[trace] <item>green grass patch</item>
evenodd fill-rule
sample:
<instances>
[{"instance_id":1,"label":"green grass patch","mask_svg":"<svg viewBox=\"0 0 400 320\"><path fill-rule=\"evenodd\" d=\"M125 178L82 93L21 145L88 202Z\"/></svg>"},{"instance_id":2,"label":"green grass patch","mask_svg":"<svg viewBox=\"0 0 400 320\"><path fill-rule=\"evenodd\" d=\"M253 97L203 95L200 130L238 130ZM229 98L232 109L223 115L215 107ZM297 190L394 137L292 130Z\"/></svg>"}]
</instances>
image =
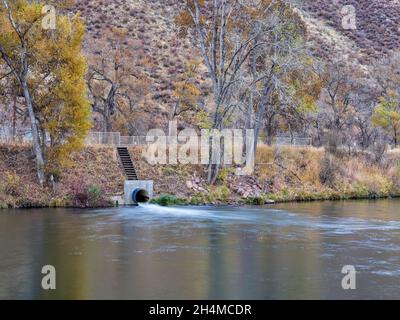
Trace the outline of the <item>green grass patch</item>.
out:
<instances>
[{"instance_id":1,"label":"green grass patch","mask_svg":"<svg viewBox=\"0 0 400 320\"><path fill-rule=\"evenodd\" d=\"M151 200L150 203L153 204L157 204L163 206L164 206L185 205L189 203L184 199L179 198L174 195L164 194L160 196Z\"/></svg>"}]
</instances>

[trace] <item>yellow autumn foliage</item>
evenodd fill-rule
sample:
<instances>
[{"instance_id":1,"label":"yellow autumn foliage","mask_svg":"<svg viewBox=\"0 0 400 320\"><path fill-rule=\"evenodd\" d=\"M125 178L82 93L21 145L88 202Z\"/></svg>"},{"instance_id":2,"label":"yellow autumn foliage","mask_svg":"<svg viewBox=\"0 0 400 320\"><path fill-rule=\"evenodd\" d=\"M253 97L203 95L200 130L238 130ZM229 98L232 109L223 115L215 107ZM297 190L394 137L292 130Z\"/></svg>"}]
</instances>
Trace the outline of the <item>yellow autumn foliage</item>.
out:
<instances>
[{"instance_id":1,"label":"yellow autumn foliage","mask_svg":"<svg viewBox=\"0 0 400 320\"><path fill-rule=\"evenodd\" d=\"M43 29L42 22L45 15L41 11L47 3L41 2L32 2L25 0L10 1L11 12L16 23L26 39L29 70L28 77L29 90L32 96L35 109L35 113L42 136L42 144L47 146L44 148L48 174L53 174L61 167L69 163L73 152L82 148L84 140L91 126L90 118L91 109L87 95L87 87L85 78L88 67L82 49L82 45L85 35L85 26L79 14L71 18L58 12L56 18L56 28L52 30ZM21 53L21 42L11 24L4 6L0 6L0 43L13 61L17 61Z\"/></svg>"}]
</instances>

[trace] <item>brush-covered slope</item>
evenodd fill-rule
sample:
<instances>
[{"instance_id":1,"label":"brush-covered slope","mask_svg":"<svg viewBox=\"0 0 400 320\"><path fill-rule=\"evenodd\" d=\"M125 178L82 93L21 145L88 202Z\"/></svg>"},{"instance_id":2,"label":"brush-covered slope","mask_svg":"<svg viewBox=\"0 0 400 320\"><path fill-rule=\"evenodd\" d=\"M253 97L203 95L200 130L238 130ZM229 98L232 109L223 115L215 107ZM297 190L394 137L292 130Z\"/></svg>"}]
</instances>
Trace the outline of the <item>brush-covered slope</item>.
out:
<instances>
[{"instance_id":1,"label":"brush-covered slope","mask_svg":"<svg viewBox=\"0 0 400 320\"><path fill-rule=\"evenodd\" d=\"M360 63L367 64L375 59L380 57L400 48L400 1L394 0L305 0L301 7L306 14L312 36L317 40L316 51L321 54L328 57L336 52L350 55L358 59ZM356 20L356 29L344 30L342 23L344 15L342 11L343 7L351 5L355 8Z\"/></svg>"},{"instance_id":2,"label":"brush-covered slope","mask_svg":"<svg viewBox=\"0 0 400 320\"><path fill-rule=\"evenodd\" d=\"M151 83L150 94L152 103L147 108L153 115L153 120L157 123L164 122L175 102L173 94L176 83L182 80L185 70L185 62L191 59L202 60L188 38L178 37L178 29L174 23L174 19L179 10L179 0L76 0L75 11L80 11L86 21L88 30L88 38L86 50L89 54L95 52L97 48L91 44L91 40L102 39L106 37L106 31L116 27L127 29L129 40L129 46L136 58L132 63L136 63L138 68L149 77ZM376 59L400 47L400 4L398 0L303 0L296 3L308 26L310 39L313 43L314 52L328 60L334 56L340 55L348 59L354 59L364 66L368 66ZM342 16L341 9L346 5L352 5L356 8L357 24L357 30L344 30L342 26ZM208 90L205 71L198 78L196 83L203 92Z\"/></svg>"}]
</instances>

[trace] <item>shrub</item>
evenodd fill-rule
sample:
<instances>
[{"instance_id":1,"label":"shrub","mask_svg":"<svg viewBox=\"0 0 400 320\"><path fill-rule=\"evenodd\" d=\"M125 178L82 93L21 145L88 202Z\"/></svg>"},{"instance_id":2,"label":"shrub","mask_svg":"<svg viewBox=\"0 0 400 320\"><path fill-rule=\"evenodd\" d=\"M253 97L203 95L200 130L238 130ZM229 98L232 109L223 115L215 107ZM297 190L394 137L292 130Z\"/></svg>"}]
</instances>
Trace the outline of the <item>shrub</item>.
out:
<instances>
[{"instance_id":1,"label":"shrub","mask_svg":"<svg viewBox=\"0 0 400 320\"><path fill-rule=\"evenodd\" d=\"M373 192L368 188L368 186L361 184L358 183L354 184L348 192L342 192L342 195L347 198L353 199L368 198L373 198L374 196Z\"/></svg>"},{"instance_id":2,"label":"shrub","mask_svg":"<svg viewBox=\"0 0 400 320\"><path fill-rule=\"evenodd\" d=\"M71 189L70 197L72 200L72 206L84 208L89 208L110 206L112 204L104 196L103 192L100 187L93 185L89 185L82 183L75 183Z\"/></svg>"},{"instance_id":3,"label":"shrub","mask_svg":"<svg viewBox=\"0 0 400 320\"><path fill-rule=\"evenodd\" d=\"M262 196L256 196L254 197L249 197L245 199L244 200L245 204L250 205L260 206L265 204L266 203L266 199Z\"/></svg>"},{"instance_id":4,"label":"shrub","mask_svg":"<svg viewBox=\"0 0 400 320\"><path fill-rule=\"evenodd\" d=\"M73 203L72 205L74 206L81 207L88 207L89 205L89 197L88 190L87 186L83 183L76 182L73 186L72 186L70 195L72 199Z\"/></svg>"},{"instance_id":5,"label":"shrub","mask_svg":"<svg viewBox=\"0 0 400 320\"><path fill-rule=\"evenodd\" d=\"M102 191L100 187L96 186L90 186L88 189L88 196L89 202L94 203L98 202L102 197Z\"/></svg>"},{"instance_id":6,"label":"shrub","mask_svg":"<svg viewBox=\"0 0 400 320\"><path fill-rule=\"evenodd\" d=\"M333 154L333 155L338 154L338 150L340 145L341 145L341 141L339 137L335 134L331 133L328 135L327 148L328 153Z\"/></svg>"},{"instance_id":7,"label":"shrub","mask_svg":"<svg viewBox=\"0 0 400 320\"><path fill-rule=\"evenodd\" d=\"M183 205L187 203L184 199L179 198L173 195L165 194L164 194L156 198L152 199L150 203L155 204L157 204L163 206Z\"/></svg>"},{"instance_id":8,"label":"shrub","mask_svg":"<svg viewBox=\"0 0 400 320\"><path fill-rule=\"evenodd\" d=\"M57 197L50 199L49 203L49 207L52 208L59 208L64 207L66 206L66 202L65 199Z\"/></svg>"},{"instance_id":9,"label":"shrub","mask_svg":"<svg viewBox=\"0 0 400 320\"><path fill-rule=\"evenodd\" d=\"M209 202L220 201L225 201L230 197L231 193L230 189L226 186L222 185L223 186L218 186L214 188L213 189L209 197L210 200L213 200Z\"/></svg>"},{"instance_id":10,"label":"shrub","mask_svg":"<svg viewBox=\"0 0 400 320\"><path fill-rule=\"evenodd\" d=\"M20 177L14 172L12 173L8 173L6 176L6 180L4 190L6 194L13 196L19 196L20 194L20 189L19 191L20 185Z\"/></svg>"},{"instance_id":11,"label":"shrub","mask_svg":"<svg viewBox=\"0 0 400 320\"><path fill-rule=\"evenodd\" d=\"M221 169L217 179L217 181L224 183L227 182L229 175L233 173L234 171L234 169L227 167Z\"/></svg>"},{"instance_id":12,"label":"shrub","mask_svg":"<svg viewBox=\"0 0 400 320\"><path fill-rule=\"evenodd\" d=\"M340 167L336 159L333 155L326 153L324 158L322 159L321 164L321 168L320 175L319 175L321 183L329 186L332 187L334 186L336 179L336 177L340 169Z\"/></svg>"},{"instance_id":13,"label":"shrub","mask_svg":"<svg viewBox=\"0 0 400 320\"><path fill-rule=\"evenodd\" d=\"M191 197L190 202L191 205L195 205L195 206L208 204L209 203L209 199L207 195L203 193L196 193L195 195Z\"/></svg>"},{"instance_id":14,"label":"shrub","mask_svg":"<svg viewBox=\"0 0 400 320\"><path fill-rule=\"evenodd\" d=\"M162 169L162 174L166 176L173 176L176 172L177 171L173 168L169 167L166 167Z\"/></svg>"}]
</instances>

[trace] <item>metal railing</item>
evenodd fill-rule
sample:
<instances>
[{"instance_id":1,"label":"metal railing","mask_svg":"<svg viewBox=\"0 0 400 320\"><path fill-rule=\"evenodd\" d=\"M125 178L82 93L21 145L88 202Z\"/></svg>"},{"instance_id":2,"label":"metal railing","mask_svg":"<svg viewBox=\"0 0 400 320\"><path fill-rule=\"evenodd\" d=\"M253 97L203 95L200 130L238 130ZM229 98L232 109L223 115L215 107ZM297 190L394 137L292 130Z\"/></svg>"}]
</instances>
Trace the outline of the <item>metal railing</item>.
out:
<instances>
[{"instance_id":1,"label":"metal railing","mask_svg":"<svg viewBox=\"0 0 400 320\"><path fill-rule=\"evenodd\" d=\"M100 145L123 146L144 146L150 144L153 139L147 139L153 137L141 136L121 136L120 133L95 132L91 132L86 140L86 144L91 145ZM283 146L287 145L296 146L312 146L312 138L304 137L288 137L278 136L273 139L273 145ZM258 142L265 143L261 138ZM168 137L165 138L168 144Z\"/></svg>"},{"instance_id":2,"label":"metal railing","mask_svg":"<svg viewBox=\"0 0 400 320\"><path fill-rule=\"evenodd\" d=\"M281 137L279 136L275 138L273 144L280 146L312 146L312 138L304 137L293 137L295 138L287 137Z\"/></svg>"},{"instance_id":3,"label":"metal railing","mask_svg":"<svg viewBox=\"0 0 400 320\"><path fill-rule=\"evenodd\" d=\"M105 145L116 146L120 146L121 138L121 137L120 133L114 132L90 132L86 138L85 143L87 145Z\"/></svg>"},{"instance_id":4,"label":"metal railing","mask_svg":"<svg viewBox=\"0 0 400 320\"><path fill-rule=\"evenodd\" d=\"M147 142L147 136L121 136L121 134L117 132L90 132L85 141L85 145L93 145L118 146L140 146L149 144L151 142Z\"/></svg>"},{"instance_id":5,"label":"metal railing","mask_svg":"<svg viewBox=\"0 0 400 320\"><path fill-rule=\"evenodd\" d=\"M1 126L0 129L0 142L7 143L19 143L28 144L32 141L32 137L31 132L30 130L21 129L15 130L11 127Z\"/></svg>"},{"instance_id":6,"label":"metal railing","mask_svg":"<svg viewBox=\"0 0 400 320\"><path fill-rule=\"evenodd\" d=\"M151 144L154 139L148 139L152 137L142 136L123 136L118 132L90 132L85 140L85 145L97 145L115 147L120 146L124 146L128 147L133 146L145 146ZM32 139L32 136L29 130L22 130L13 135L13 129L6 127L0 127L0 141L8 143L13 142L31 143ZM278 136L273 139L272 144L279 146L312 146L312 139L307 137L290 137ZM259 143L264 143L264 141L260 138ZM168 144L168 137L166 137L166 141Z\"/></svg>"}]
</instances>

